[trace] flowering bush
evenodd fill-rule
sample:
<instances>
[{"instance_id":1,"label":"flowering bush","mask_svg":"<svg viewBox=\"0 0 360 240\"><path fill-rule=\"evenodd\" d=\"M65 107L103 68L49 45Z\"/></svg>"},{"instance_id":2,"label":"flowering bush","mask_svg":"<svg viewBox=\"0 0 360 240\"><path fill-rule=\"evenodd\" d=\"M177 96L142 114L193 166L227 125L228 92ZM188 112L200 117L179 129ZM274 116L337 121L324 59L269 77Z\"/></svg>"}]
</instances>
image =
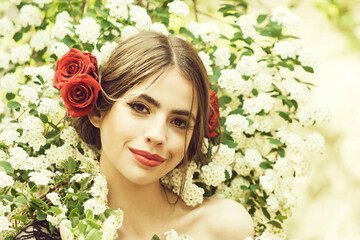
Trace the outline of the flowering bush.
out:
<instances>
[{"instance_id":1,"label":"flowering bush","mask_svg":"<svg viewBox=\"0 0 360 240\"><path fill-rule=\"evenodd\" d=\"M74 86L81 88L80 82L67 82L66 76L68 69L58 60L59 75L55 75L55 89L53 85L56 61L73 48L96 55L98 65L104 64L119 41L126 39L139 32L150 30L185 38L195 46L211 80L211 88L218 95L221 133L213 127L203 151L213 160L208 164L201 166L191 161L187 169L184 190L181 192L182 175L180 169L175 169L162 178L162 184L181 196L190 207L202 203L204 197L230 198L242 203L253 217L257 239L265 239L264 232L272 233L283 239L286 235L282 226L291 213L297 202L288 183L291 178L307 175L309 163L304 154L306 150L322 153L324 149L324 139L319 133L310 133L306 136L297 134L296 126L304 127L331 120L329 111L322 105L305 105L312 84L296 77L294 70L299 68L312 74L316 56L312 50L302 46L290 32L301 26L301 20L284 7L275 8L271 13L254 16L247 14L248 3L244 1L226 1L219 10L233 31L221 33L214 23L192 21L183 26L174 26L171 21L186 15L191 11L184 1L176 0L149 0L147 4L137 6L133 0L85 1L44 0L24 1L11 0L8 7L16 7L19 13L16 19L0 18L0 40L6 48L0 51L0 83L1 87L0 116L0 165L3 169L0 173L0 238L9 239L35 220L48 220L52 232L62 219L70 219L75 237L89 239L116 239L116 230L122 225L123 213L121 209L113 210L107 207L107 190L105 178L100 174L96 153L80 140L70 122L64 107L68 107ZM89 54L75 53L76 69L71 67L72 74L79 74L86 81L96 78L95 68L82 68L84 62L95 64ZM166 233L167 239L192 239L171 230ZM60 87L67 89L64 101L58 96ZM96 86L83 91L99 91ZM91 105L96 99L85 102ZM211 116L219 116L215 110ZM213 118L212 126L217 127Z\"/></svg>"}]
</instances>

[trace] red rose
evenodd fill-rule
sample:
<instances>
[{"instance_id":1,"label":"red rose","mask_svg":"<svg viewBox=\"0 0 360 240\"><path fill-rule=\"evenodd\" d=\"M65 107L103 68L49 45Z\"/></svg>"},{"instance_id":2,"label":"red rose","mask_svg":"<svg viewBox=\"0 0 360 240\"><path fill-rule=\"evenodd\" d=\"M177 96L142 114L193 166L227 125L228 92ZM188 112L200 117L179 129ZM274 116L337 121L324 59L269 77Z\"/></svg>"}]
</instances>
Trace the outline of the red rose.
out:
<instances>
[{"instance_id":1,"label":"red rose","mask_svg":"<svg viewBox=\"0 0 360 240\"><path fill-rule=\"evenodd\" d=\"M60 95L64 101L65 106L70 117L78 117L86 115L91 112L94 107L96 101L100 90L100 86L98 82L88 74L79 74L76 78L72 78L70 82L63 83Z\"/></svg>"},{"instance_id":2,"label":"red rose","mask_svg":"<svg viewBox=\"0 0 360 240\"><path fill-rule=\"evenodd\" d=\"M80 74L88 74L92 76L96 81L98 78L97 61L95 57L89 53L84 53L77 49L73 48L58 60L56 65L53 86L58 89L62 88L63 84L67 83L71 78L75 77Z\"/></svg>"},{"instance_id":3,"label":"red rose","mask_svg":"<svg viewBox=\"0 0 360 240\"><path fill-rule=\"evenodd\" d=\"M215 92L216 91L214 91L210 89L209 94L210 100L210 104L211 106L209 110L209 118L207 130L207 137L211 138L217 136L215 130L219 125L220 116L219 111L219 104L217 96Z\"/></svg>"}]
</instances>

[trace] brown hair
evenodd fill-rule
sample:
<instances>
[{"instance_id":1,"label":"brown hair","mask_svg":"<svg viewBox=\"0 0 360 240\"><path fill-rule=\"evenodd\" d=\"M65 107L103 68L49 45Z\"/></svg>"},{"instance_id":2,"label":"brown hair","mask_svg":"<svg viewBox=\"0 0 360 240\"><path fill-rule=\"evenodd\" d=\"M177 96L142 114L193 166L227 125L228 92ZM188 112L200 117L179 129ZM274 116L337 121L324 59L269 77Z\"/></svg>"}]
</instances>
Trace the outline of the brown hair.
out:
<instances>
[{"instance_id":1,"label":"brown hair","mask_svg":"<svg viewBox=\"0 0 360 240\"><path fill-rule=\"evenodd\" d=\"M195 159L198 161L205 161L206 159L201 151L207 127L209 106L209 80L204 66L195 49L186 41L174 36L166 36L162 34L153 32L142 32L120 43L117 48L113 51L109 59L99 70L99 82L101 86L101 90L93 111L100 112L107 112L119 98L132 88L154 74L161 74L171 67L177 67L186 79L192 82L198 101L196 121L190 142L182 163L186 165L189 159ZM97 151L101 149L100 131L90 123L87 115L79 118L74 119L73 124L81 139L85 142L93 146Z\"/></svg>"}]
</instances>

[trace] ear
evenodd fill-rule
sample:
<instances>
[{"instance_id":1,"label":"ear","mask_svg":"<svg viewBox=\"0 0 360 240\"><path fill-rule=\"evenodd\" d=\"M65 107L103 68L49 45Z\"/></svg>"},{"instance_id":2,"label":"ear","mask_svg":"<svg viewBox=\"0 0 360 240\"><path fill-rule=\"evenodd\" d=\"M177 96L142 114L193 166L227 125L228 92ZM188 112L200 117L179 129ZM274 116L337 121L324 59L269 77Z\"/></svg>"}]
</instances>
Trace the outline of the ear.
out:
<instances>
[{"instance_id":1,"label":"ear","mask_svg":"<svg viewBox=\"0 0 360 240\"><path fill-rule=\"evenodd\" d=\"M93 110L93 111L88 114L88 116L89 120L94 127L99 128L100 128L103 118L103 114L101 112Z\"/></svg>"}]
</instances>

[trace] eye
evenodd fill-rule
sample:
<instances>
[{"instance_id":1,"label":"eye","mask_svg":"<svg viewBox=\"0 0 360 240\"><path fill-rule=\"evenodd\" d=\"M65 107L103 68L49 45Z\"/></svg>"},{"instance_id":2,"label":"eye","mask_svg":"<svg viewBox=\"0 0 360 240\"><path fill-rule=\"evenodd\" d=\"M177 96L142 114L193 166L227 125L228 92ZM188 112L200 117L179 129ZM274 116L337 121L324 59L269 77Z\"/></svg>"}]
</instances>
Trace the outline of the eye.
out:
<instances>
[{"instance_id":1,"label":"eye","mask_svg":"<svg viewBox=\"0 0 360 240\"><path fill-rule=\"evenodd\" d=\"M175 125L177 127L181 129L186 129L188 126L187 127L188 123L187 121L180 118L177 118L171 121L171 123Z\"/></svg>"},{"instance_id":2,"label":"eye","mask_svg":"<svg viewBox=\"0 0 360 240\"><path fill-rule=\"evenodd\" d=\"M135 102L133 103L127 103L131 108L133 110L138 113L143 113L148 114L150 112L146 105L145 105L141 103Z\"/></svg>"}]
</instances>

